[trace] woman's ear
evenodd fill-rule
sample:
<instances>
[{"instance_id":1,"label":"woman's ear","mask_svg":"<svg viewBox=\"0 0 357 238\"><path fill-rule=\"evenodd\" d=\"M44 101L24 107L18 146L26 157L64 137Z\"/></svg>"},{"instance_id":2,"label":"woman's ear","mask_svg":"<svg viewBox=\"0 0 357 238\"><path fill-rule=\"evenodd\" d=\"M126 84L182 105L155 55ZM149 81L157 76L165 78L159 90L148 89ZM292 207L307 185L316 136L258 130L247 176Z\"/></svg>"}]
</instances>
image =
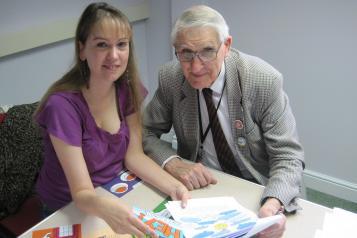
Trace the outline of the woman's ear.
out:
<instances>
[{"instance_id":1,"label":"woman's ear","mask_svg":"<svg viewBox=\"0 0 357 238\"><path fill-rule=\"evenodd\" d=\"M79 57L81 61L85 61L86 59L84 52L84 47L85 49L84 44L81 44L83 43L79 41L78 43L79 45Z\"/></svg>"}]
</instances>

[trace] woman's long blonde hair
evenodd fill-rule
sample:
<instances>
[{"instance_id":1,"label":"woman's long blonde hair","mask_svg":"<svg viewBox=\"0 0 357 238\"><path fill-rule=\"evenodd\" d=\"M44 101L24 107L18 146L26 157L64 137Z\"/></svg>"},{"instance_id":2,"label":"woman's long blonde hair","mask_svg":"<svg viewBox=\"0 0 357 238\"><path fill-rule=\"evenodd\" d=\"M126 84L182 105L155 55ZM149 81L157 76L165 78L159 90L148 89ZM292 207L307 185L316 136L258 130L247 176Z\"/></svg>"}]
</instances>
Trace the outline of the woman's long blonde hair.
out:
<instances>
[{"instance_id":1,"label":"woman's long blonde hair","mask_svg":"<svg viewBox=\"0 0 357 238\"><path fill-rule=\"evenodd\" d=\"M35 115L41 111L49 96L55 92L68 91L80 91L84 86L88 87L89 83L90 71L88 67L87 61L81 61L79 54L80 54L80 43L84 45L94 25L100 22L104 19L109 18L113 19L117 24L120 29L127 32L129 39L129 55L127 69L118 79L115 83L118 85L120 81L127 80L129 84L131 98L127 101L132 104L132 107L139 113L142 96L140 93L140 80L134 56L134 46L132 38L132 29L128 18L119 10L103 2L98 3L93 3L87 6L80 18L76 29L75 40L75 64L64 76L52 84L42 98L36 111L35 110Z\"/></svg>"}]
</instances>

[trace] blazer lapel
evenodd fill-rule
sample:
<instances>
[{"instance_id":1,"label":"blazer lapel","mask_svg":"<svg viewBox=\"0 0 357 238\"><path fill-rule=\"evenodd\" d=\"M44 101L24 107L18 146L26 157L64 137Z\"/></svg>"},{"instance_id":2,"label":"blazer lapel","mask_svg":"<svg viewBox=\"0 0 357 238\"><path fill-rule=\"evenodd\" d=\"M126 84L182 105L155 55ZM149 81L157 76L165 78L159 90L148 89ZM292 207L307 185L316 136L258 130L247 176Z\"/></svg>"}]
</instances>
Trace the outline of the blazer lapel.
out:
<instances>
[{"instance_id":1,"label":"blazer lapel","mask_svg":"<svg viewBox=\"0 0 357 238\"><path fill-rule=\"evenodd\" d=\"M241 109L242 95L240 86L239 81L239 74L238 70L236 66L236 62L233 62L233 59L228 57L225 62L226 66L226 75L225 75L227 82L227 93L228 107L229 115L231 123L231 128L233 136L234 141L237 142L239 136L244 136L244 128L240 129L236 129L236 124L238 120L244 123L243 113Z\"/></svg>"},{"instance_id":2,"label":"blazer lapel","mask_svg":"<svg viewBox=\"0 0 357 238\"><path fill-rule=\"evenodd\" d=\"M249 163L249 158L251 158L250 151L247 140L245 132L246 123L244 120L244 114L242 108L244 105L244 99L242 93L241 87L239 79L240 73L238 69L239 65L239 59L235 57L227 57L225 61L226 65L226 70L227 90L228 106L232 133L236 148L238 148L238 152L241 160L253 176L262 184L266 184L266 179ZM239 119L243 124L243 128L239 130Z\"/></svg>"},{"instance_id":3,"label":"blazer lapel","mask_svg":"<svg viewBox=\"0 0 357 238\"><path fill-rule=\"evenodd\" d=\"M243 99L241 87L239 80L239 72L237 67L237 63L235 59L231 57L227 57L225 61L226 71L226 75L225 75L227 82L227 95L228 107L231 125L231 129L234 141L236 146L245 156L249 154L249 149L247 144L245 140L246 140L245 129L244 116L242 108L243 103Z\"/></svg>"},{"instance_id":4,"label":"blazer lapel","mask_svg":"<svg viewBox=\"0 0 357 238\"><path fill-rule=\"evenodd\" d=\"M196 90L192 88L185 79L182 86L182 97L179 104L180 118L182 125L182 132L188 146L190 146L189 151L194 151L191 158L194 160L196 159L198 150L199 143L198 122L198 110Z\"/></svg>"}]
</instances>

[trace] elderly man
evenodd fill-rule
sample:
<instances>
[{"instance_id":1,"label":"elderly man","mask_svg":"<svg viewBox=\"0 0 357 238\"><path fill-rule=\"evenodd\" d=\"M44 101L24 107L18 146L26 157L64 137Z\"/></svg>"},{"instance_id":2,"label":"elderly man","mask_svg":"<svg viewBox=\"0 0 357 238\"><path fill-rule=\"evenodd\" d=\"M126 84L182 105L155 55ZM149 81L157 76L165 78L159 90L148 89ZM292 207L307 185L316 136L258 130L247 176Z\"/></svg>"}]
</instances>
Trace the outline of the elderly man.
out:
<instances>
[{"instance_id":1,"label":"elderly man","mask_svg":"<svg viewBox=\"0 0 357 238\"><path fill-rule=\"evenodd\" d=\"M210 167L266 186L261 199L261 207L259 213L262 217L274 215L283 208L285 212L294 212L298 207L295 200L300 195L304 156L302 147L298 140L296 125L287 97L282 88L283 75L263 60L243 53L231 48L232 40L226 23L221 14L209 7L201 5L189 8L179 17L174 26L171 37L177 59L162 66L159 73L159 86L152 100L145 109L143 122L144 126L144 148L147 154L164 167L164 169L184 183L190 190L206 186L218 182L206 167ZM281 237L285 228L285 217L280 223L259 234L260 237ZM159 137L170 130L173 125L178 143L177 153ZM182 158L192 161L196 163L186 163Z\"/></svg>"}]
</instances>

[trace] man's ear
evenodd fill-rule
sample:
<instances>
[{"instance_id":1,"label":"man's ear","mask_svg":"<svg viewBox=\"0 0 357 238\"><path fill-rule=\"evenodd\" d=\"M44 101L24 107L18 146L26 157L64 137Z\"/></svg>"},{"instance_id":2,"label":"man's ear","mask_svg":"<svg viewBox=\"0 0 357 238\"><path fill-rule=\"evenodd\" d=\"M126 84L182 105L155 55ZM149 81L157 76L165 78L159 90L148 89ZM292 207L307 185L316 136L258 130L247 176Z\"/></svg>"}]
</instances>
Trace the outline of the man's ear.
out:
<instances>
[{"instance_id":1,"label":"man's ear","mask_svg":"<svg viewBox=\"0 0 357 238\"><path fill-rule=\"evenodd\" d=\"M81 61L84 61L86 58L84 54L84 44L81 43L83 42L78 41L79 49L79 57Z\"/></svg>"},{"instance_id":2,"label":"man's ear","mask_svg":"<svg viewBox=\"0 0 357 238\"><path fill-rule=\"evenodd\" d=\"M225 48L226 49L225 54L227 56L229 51L232 44L232 36L228 36L224 42Z\"/></svg>"}]
</instances>

